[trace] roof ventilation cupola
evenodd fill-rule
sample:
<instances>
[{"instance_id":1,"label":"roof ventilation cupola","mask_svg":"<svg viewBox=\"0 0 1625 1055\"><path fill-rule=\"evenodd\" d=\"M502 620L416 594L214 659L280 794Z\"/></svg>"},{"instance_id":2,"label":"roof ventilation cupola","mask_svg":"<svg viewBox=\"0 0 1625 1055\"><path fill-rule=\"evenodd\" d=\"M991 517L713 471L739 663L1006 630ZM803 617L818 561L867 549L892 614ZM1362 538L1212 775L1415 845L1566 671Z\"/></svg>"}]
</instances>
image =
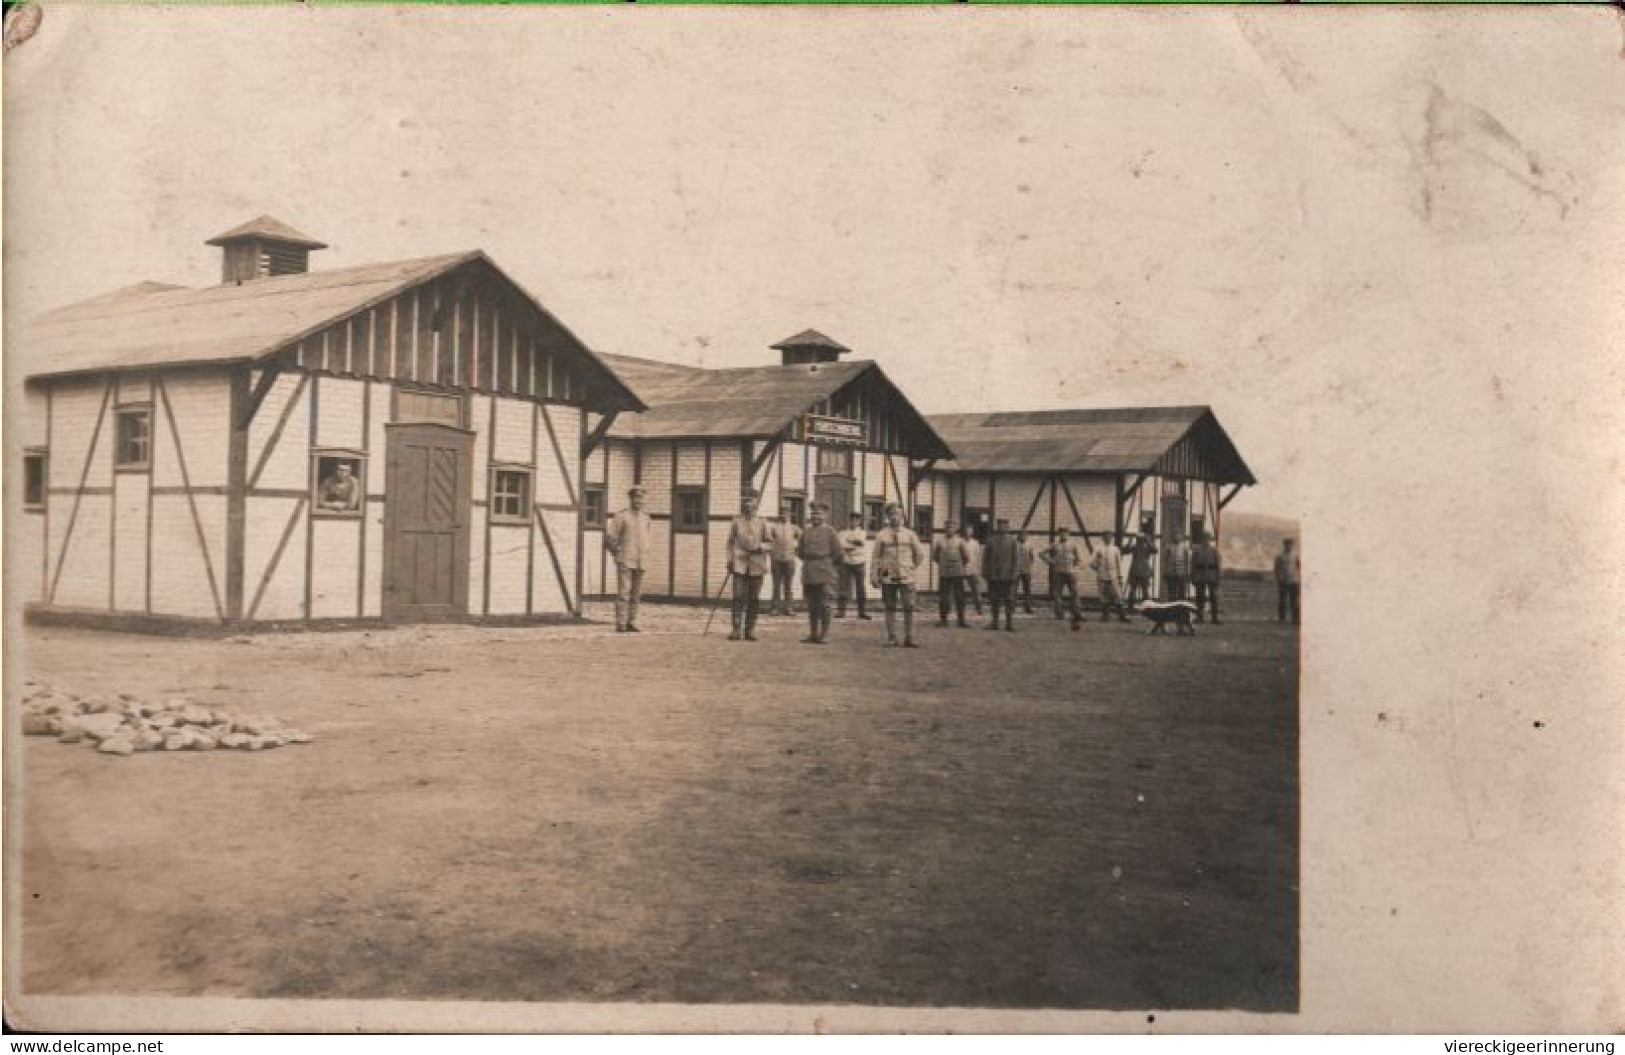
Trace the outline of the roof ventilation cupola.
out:
<instances>
[{"instance_id":1,"label":"roof ventilation cupola","mask_svg":"<svg viewBox=\"0 0 1625 1055\"><path fill-rule=\"evenodd\" d=\"M273 217L264 215L207 240L207 244L220 246L223 250L222 267L222 284L240 283L266 277L304 273L309 270L308 261L310 251L327 248L326 244L315 240Z\"/></svg>"}]
</instances>

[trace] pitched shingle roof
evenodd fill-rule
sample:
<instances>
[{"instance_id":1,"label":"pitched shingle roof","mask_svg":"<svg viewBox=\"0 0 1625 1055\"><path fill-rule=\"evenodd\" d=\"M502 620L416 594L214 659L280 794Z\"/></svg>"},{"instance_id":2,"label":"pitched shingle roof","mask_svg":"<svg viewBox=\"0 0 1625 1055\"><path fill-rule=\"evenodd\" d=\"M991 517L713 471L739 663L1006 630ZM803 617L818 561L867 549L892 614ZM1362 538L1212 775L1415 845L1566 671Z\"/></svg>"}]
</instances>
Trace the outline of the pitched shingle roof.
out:
<instances>
[{"instance_id":1,"label":"pitched shingle roof","mask_svg":"<svg viewBox=\"0 0 1625 1055\"><path fill-rule=\"evenodd\" d=\"M1110 473L1170 471L1176 454L1199 458L1203 477L1221 482L1252 484L1256 481L1210 409L1204 406L1161 407L931 415L928 419L954 450L954 461L941 467L953 472L1079 472Z\"/></svg>"},{"instance_id":2,"label":"pitched shingle roof","mask_svg":"<svg viewBox=\"0 0 1625 1055\"><path fill-rule=\"evenodd\" d=\"M919 415L872 361L714 369L699 368L623 355L609 354L602 356L650 408L642 414L620 416L609 435L629 439L724 438L763 438L775 436L797 417L815 405L866 376L895 393L895 404L916 433L917 457L947 457L948 449L923 416Z\"/></svg>"},{"instance_id":3,"label":"pitched shingle roof","mask_svg":"<svg viewBox=\"0 0 1625 1055\"><path fill-rule=\"evenodd\" d=\"M422 258L273 277L196 289L143 282L46 313L29 326L19 351L31 365L30 377L257 360L277 353L303 337L420 284L477 261L494 271L562 333L567 346L591 363L623 409L642 409L642 404L614 371L478 250Z\"/></svg>"},{"instance_id":4,"label":"pitched shingle roof","mask_svg":"<svg viewBox=\"0 0 1625 1055\"><path fill-rule=\"evenodd\" d=\"M327 248L326 244L318 241L269 215L264 215L240 225L207 240L206 245L222 245L229 241L249 237L257 237L279 241L315 250Z\"/></svg>"}]
</instances>

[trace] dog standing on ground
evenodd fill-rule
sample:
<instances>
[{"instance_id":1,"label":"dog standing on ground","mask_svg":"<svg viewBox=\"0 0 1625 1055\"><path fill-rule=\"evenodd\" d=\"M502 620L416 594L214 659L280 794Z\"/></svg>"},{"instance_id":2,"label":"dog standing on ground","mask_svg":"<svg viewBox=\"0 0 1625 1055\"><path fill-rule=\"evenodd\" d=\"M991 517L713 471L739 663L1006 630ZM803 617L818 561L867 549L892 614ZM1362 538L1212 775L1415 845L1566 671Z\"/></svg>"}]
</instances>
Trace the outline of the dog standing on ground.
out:
<instances>
[{"instance_id":1,"label":"dog standing on ground","mask_svg":"<svg viewBox=\"0 0 1625 1055\"><path fill-rule=\"evenodd\" d=\"M1192 622L1198 606L1188 601L1157 602L1147 601L1140 606L1140 613L1153 624L1148 630L1148 634L1165 634L1169 624L1176 626L1176 633L1181 636L1188 635L1194 636L1197 632Z\"/></svg>"}]
</instances>

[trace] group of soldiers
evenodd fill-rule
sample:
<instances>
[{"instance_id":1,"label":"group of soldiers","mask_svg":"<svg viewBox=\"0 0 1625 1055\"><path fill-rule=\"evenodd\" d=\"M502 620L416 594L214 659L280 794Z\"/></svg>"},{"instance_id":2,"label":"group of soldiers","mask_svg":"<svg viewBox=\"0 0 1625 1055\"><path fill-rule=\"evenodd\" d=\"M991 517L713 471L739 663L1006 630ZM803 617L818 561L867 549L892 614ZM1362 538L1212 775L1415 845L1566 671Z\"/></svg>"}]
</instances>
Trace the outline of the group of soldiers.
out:
<instances>
[{"instance_id":1,"label":"group of soldiers","mask_svg":"<svg viewBox=\"0 0 1625 1055\"><path fill-rule=\"evenodd\" d=\"M1060 620L1064 608L1076 632L1083 622L1079 579L1086 569L1095 575L1103 623L1113 617L1127 623L1129 607L1151 600L1153 560L1160 550L1150 530L1119 542L1110 533L1093 544L1061 526L1048 546L1033 546L1024 530L1011 534L1008 520L999 519L985 544L951 519L929 549L905 522L902 507L894 502L884 506L884 523L836 530L830 523L827 503L814 502L803 529L787 507L775 522L758 515L759 493L748 488L742 495L740 513L732 521L726 547L732 592L730 641L756 642L762 583L771 577L773 612L792 615L792 585L799 562L808 630L804 644L826 644L831 622L831 587L835 589L839 617L845 618L849 600L856 600L857 618L868 621L866 584L880 591L888 646L919 648L915 632L916 575L929 558L939 574L938 625L967 627L966 603L982 615L984 582L992 629L1014 632L1013 613L1019 595L1026 613L1031 614L1033 569L1041 564L1048 569L1052 612ZM605 545L615 559L617 573L616 632L638 632L637 616L652 527L643 486L629 490L629 506L606 524ZM1213 541L1199 530L1193 542L1175 534L1162 549L1162 601L1181 600L1194 588L1197 620L1219 623L1220 552ZM1122 578L1122 564L1128 562L1126 590Z\"/></svg>"}]
</instances>

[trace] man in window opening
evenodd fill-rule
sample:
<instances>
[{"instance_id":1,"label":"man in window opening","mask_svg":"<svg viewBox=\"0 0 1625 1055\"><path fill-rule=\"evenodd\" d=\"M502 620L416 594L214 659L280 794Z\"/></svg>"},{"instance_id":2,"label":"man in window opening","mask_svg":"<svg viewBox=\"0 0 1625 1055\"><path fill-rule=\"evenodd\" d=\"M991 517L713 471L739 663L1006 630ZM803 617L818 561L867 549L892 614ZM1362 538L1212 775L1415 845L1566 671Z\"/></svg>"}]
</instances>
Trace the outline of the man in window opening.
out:
<instances>
[{"instance_id":1,"label":"man in window opening","mask_svg":"<svg viewBox=\"0 0 1625 1055\"><path fill-rule=\"evenodd\" d=\"M1025 531L1017 531L1016 538L1018 549L1018 568L1016 584L1022 599L1025 614L1033 614L1032 601L1032 572L1035 554Z\"/></svg>"},{"instance_id":2,"label":"man in window opening","mask_svg":"<svg viewBox=\"0 0 1625 1055\"><path fill-rule=\"evenodd\" d=\"M1014 633L1013 618L1014 583L1019 571L1021 544L1008 532L1009 522L1005 519L998 519L995 524L995 532L986 544L983 555L983 571L987 579L992 621L987 629L1000 630L1000 611L1002 606L1005 617L1003 629Z\"/></svg>"},{"instance_id":3,"label":"man in window opening","mask_svg":"<svg viewBox=\"0 0 1625 1055\"><path fill-rule=\"evenodd\" d=\"M1052 595L1052 605L1056 618L1060 618L1062 596L1067 596L1072 628L1075 633L1081 627L1081 609L1077 579L1078 569L1083 565L1083 554L1077 543L1071 539L1069 529L1063 526L1057 529L1055 540L1039 557L1049 566Z\"/></svg>"},{"instance_id":4,"label":"man in window opening","mask_svg":"<svg viewBox=\"0 0 1625 1055\"><path fill-rule=\"evenodd\" d=\"M1106 622L1114 610L1120 622L1128 622L1123 601L1123 589L1120 578L1122 553L1113 534L1106 534L1095 551L1090 565L1094 572L1101 601L1101 621Z\"/></svg>"},{"instance_id":5,"label":"man in window opening","mask_svg":"<svg viewBox=\"0 0 1625 1055\"><path fill-rule=\"evenodd\" d=\"M933 544L932 557L937 566L939 581L939 626L947 626L950 605L956 614L958 627L969 627L965 617L965 591L964 578L968 559L963 540L958 533L956 523L950 519L944 524L944 536Z\"/></svg>"},{"instance_id":6,"label":"man in window opening","mask_svg":"<svg viewBox=\"0 0 1625 1055\"><path fill-rule=\"evenodd\" d=\"M850 520L848 528L839 533L842 549L842 562L840 568L837 617L845 619L849 597L855 595L857 616L861 620L870 620L866 610L866 571L868 560L868 535L861 522L861 516L854 515Z\"/></svg>"},{"instance_id":7,"label":"man in window opening","mask_svg":"<svg viewBox=\"0 0 1625 1055\"><path fill-rule=\"evenodd\" d=\"M829 505L817 501L809 510L810 523L805 532L799 535L796 553L802 560L803 590L809 625L809 633L802 643L825 644L830 623L829 588L837 573L837 565L841 558L841 546L838 533L824 521Z\"/></svg>"},{"instance_id":8,"label":"man in window opening","mask_svg":"<svg viewBox=\"0 0 1625 1055\"><path fill-rule=\"evenodd\" d=\"M770 526L764 518L756 515L759 493L748 487L741 495L741 513L732 521L727 547L734 584L730 641L756 641L755 629L759 611L759 597L763 579L768 573L771 553Z\"/></svg>"},{"instance_id":9,"label":"man in window opening","mask_svg":"<svg viewBox=\"0 0 1625 1055\"><path fill-rule=\"evenodd\" d=\"M635 485L628 490L629 508L614 515L605 528L604 545L615 559L617 576L616 617L616 632L640 632L635 624L650 544L651 518L644 510L646 491L641 485Z\"/></svg>"},{"instance_id":10,"label":"man in window opening","mask_svg":"<svg viewBox=\"0 0 1625 1055\"><path fill-rule=\"evenodd\" d=\"M1215 625L1220 625L1219 608L1219 590L1222 562L1218 547L1203 527L1197 529L1191 552L1190 574L1197 607L1196 622L1204 622L1204 609L1211 605L1211 622Z\"/></svg>"},{"instance_id":11,"label":"man in window opening","mask_svg":"<svg viewBox=\"0 0 1625 1055\"><path fill-rule=\"evenodd\" d=\"M900 607L903 613L904 635L901 647L919 648L913 636L915 604L915 578L919 567L926 558L925 548L914 531L904 526L901 506L894 502L885 507L886 525L876 534L872 564L872 582L880 590L883 604L888 647L899 645L895 631L896 613Z\"/></svg>"},{"instance_id":12,"label":"man in window opening","mask_svg":"<svg viewBox=\"0 0 1625 1055\"><path fill-rule=\"evenodd\" d=\"M331 511L351 512L360 508L360 492L359 481L350 462L338 461L335 466L334 472L320 483L318 498L318 508Z\"/></svg>"},{"instance_id":13,"label":"man in window opening","mask_svg":"<svg viewBox=\"0 0 1625 1055\"><path fill-rule=\"evenodd\" d=\"M793 587L798 545L802 532L795 522L791 507L786 504L781 510L780 520L771 526L772 613L788 616L793 615Z\"/></svg>"}]
</instances>

